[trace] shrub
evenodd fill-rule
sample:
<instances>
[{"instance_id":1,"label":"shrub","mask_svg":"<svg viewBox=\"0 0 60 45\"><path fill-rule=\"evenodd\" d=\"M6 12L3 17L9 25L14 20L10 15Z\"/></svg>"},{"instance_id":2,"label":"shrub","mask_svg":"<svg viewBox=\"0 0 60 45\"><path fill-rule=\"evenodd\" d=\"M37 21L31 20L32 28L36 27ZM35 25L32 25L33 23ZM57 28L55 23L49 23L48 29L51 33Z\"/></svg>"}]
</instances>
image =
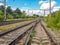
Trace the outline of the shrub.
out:
<instances>
[{"instance_id":1,"label":"shrub","mask_svg":"<svg viewBox=\"0 0 60 45\"><path fill-rule=\"evenodd\" d=\"M56 25L56 26L59 30L60 26L60 20Z\"/></svg>"},{"instance_id":2,"label":"shrub","mask_svg":"<svg viewBox=\"0 0 60 45\"><path fill-rule=\"evenodd\" d=\"M4 17L5 16L0 15L0 21L3 21Z\"/></svg>"},{"instance_id":3,"label":"shrub","mask_svg":"<svg viewBox=\"0 0 60 45\"><path fill-rule=\"evenodd\" d=\"M8 14L7 17L9 19L13 19L14 17L12 15Z\"/></svg>"}]
</instances>

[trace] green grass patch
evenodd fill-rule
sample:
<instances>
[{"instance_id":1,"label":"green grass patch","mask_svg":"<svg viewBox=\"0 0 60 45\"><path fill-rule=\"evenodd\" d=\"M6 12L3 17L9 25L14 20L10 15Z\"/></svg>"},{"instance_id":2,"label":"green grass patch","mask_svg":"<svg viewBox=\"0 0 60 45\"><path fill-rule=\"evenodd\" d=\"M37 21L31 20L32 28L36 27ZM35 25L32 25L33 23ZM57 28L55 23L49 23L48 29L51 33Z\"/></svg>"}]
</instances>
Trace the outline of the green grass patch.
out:
<instances>
[{"instance_id":1,"label":"green grass patch","mask_svg":"<svg viewBox=\"0 0 60 45\"><path fill-rule=\"evenodd\" d=\"M0 32L3 32L8 30L12 28L14 28L18 26L26 24L32 21L34 20L31 20L31 21L27 21L16 23L7 25L1 26L0 27Z\"/></svg>"},{"instance_id":2,"label":"green grass patch","mask_svg":"<svg viewBox=\"0 0 60 45\"><path fill-rule=\"evenodd\" d=\"M36 31L34 30L33 30L30 37L30 40L32 40L32 39L35 35Z\"/></svg>"},{"instance_id":3,"label":"green grass patch","mask_svg":"<svg viewBox=\"0 0 60 45\"><path fill-rule=\"evenodd\" d=\"M46 17L48 18L43 18L43 20L47 25L48 28L59 30L60 28L60 21L56 21L58 20L53 17L50 18Z\"/></svg>"},{"instance_id":4,"label":"green grass patch","mask_svg":"<svg viewBox=\"0 0 60 45\"><path fill-rule=\"evenodd\" d=\"M0 26L0 32L2 32L12 28L14 28L20 25L20 23L13 23L15 24L4 25L5 26Z\"/></svg>"}]
</instances>

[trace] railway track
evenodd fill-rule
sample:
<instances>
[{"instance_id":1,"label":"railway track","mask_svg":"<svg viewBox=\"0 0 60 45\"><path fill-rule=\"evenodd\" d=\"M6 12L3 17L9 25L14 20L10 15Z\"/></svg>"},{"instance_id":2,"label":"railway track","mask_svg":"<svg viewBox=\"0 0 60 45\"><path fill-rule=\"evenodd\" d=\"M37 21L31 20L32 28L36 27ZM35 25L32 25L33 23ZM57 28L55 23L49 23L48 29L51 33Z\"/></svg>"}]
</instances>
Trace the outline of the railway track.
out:
<instances>
[{"instance_id":1,"label":"railway track","mask_svg":"<svg viewBox=\"0 0 60 45\"><path fill-rule=\"evenodd\" d=\"M39 25L38 23L35 29L36 33L35 33L34 37L33 37L30 45L59 45L57 42L56 38L53 37L49 31L50 30L46 30L48 29L43 25L41 21L40 21Z\"/></svg>"},{"instance_id":2,"label":"railway track","mask_svg":"<svg viewBox=\"0 0 60 45\"><path fill-rule=\"evenodd\" d=\"M36 20L31 20L31 21L27 21L16 23L16 25L14 24L2 26L0 26L1 30L0 28L0 35L3 31L4 32L11 30L15 29L19 27L22 27L27 24L27 25L31 22L31 23L35 21ZM13 26L14 25L16 26ZM10 27L9 28L9 26L10 26ZM1 27L2 27L2 28L1 29ZM4 29L3 30L3 28L4 28ZM8 29L5 29L6 28ZM6 31L4 31L4 30L5 30Z\"/></svg>"},{"instance_id":3,"label":"railway track","mask_svg":"<svg viewBox=\"0 0 60 45\"><path fill-rule=\"evenodd\" d=\"M50 31L52 30L47 30L47 29L44 25L42 21L41 20L41 25L44 29L46 33L50 40L51 44L52 45L60 45L58 42L57 38L55 38L52 32Z\"/></svg>"},{"instance_id":4,"label":"railway track","mask_svg":"<svg viewBox=\"0 0 60 45\"><path fill-rule=\"evenodd\" d=\"M15 28L10 29L4 32L0 32L0 36L5 35L5 34L13 31L17 29L21 28L30 24L34 22L36 22L36 20L32 21L28 21L26 24L26 21L24 25L24 22L19 25L21 26L18 26Z\"/></svg>"},{"instance_id":5,"label":"railway track","mask_svg":"<svg viewBox=\"0 0 60 45\"><path fill-rule=\"evenodd\" d=\"M39 22L37 21L38 22L34 21L32 22L31 22L27 24L16 28L5 32L0 34L0 45L15 45L16 43L16 41L17 43L19 39L20 39L25 35L27 35L25 37L29 35L27 34L26 33L29 31L30 34L30 31L29 30L32 30L35 26L34 27L35 23ZM26 43L27 45L27 42Z\"/></svg>"},{"instance_id":6,"label":"railway track","mask_svg":"<svg viewBox=\"0 0 60 45\"><path fill-rule=\"evenodd\" d=\"M11 21L0 21L0 26L11 24L21 22L26 21L24 20L13 20Z\"/></svg>"},{"instance_id":7,"label":"railway track","mask_svg":"<svg viewBox=\"0 0 60 45\"><path fill-rule=\"evenodd\" d=\"M38 20L31 22L27 24L17 28L6 32L0 34L0 45L59 45L57 42L56 38L55 38L51 35L51 31L48 31L47 29L41 21L40 19L40 21ZM33 38L32 39L32 40L29 44L31 34L34 29L36 32Z\"/></svg>"}]
</instances>

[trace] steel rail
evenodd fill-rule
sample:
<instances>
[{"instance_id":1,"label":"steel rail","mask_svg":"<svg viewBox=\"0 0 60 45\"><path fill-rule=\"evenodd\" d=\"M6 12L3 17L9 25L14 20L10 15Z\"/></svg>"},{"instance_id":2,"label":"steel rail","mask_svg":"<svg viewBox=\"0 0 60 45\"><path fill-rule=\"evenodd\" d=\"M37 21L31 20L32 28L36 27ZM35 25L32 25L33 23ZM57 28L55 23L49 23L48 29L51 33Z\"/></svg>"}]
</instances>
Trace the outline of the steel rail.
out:
<instances>
[{"instance_id":1,"label":"steel rail","mask_svg":"<svg viewBox=\"0 0 60 45\"><path fill-rule=\"evenodd\" d=\"M28 45L30 40L30 37L32 32L35 28L36 26L39 22L38 20L33 27L32 30L31 29L28 33L28 35L24 44L24 45Z\"/></svg>"},{"instance_id":2,"label":"steel rail","mask_svg":"<svg viewBox=\"0 0 60 45\"><path fill-rule=\"evenodd\" d=\"M27 32L32 29L32 25L30 28L23 32L18 35L20 36L18 36L9 43L8 45L14 45L18 42L17 41L21 40L21 38L25 36L26 32Z\"/></svg>"},{"instance_id":3,"label":"steel rail","mask_svg":"<svg viewBox=\"0 0 60 45\"><path fill-rule=\"evenodd\" d=\"M28 44L30 37L32 31L36 26L36 25L40 22L38 21L28 29L27 30L23 32L12 41L7 45L14 45L26 35L27 32L28 35L25 41L24 45L28 45Z\"/></svg>"},{"instance_id":4,"label":"steel rail","mask_svg":"<svg viewBox=\"0 0 60 45\"><path fill-rule=\"evenodd\" d=\"M0 26L2 26L10 24L22 22L27 20L12 20L10 21L0 21Z\"/></svg>"},{"instance_id":5,"label":"steel rail","mask_svg":"<svg viewBox=\"0 0 60 45\"><path fill-rule=\"evenodd\" d=\"M56 42L58 41L49 33L51 32L48 32L48 31L44 25L43 25L41 21L40 22L40 23L43 28L48 36L50 40L53 45L60 45Z\"/></svg>"},{"instance_id":6,"label":"steel rail","mask_svg":"<svg viewBox=\"0 0 60 45\"><path fill-rule=\"evenodd\" d=\"M23 30L24 26L28 26L29 28L26 29L25 31L22 31L21 33L17 33L17 36L14 37L12 41L12 37L10 42L10 38L9 37L5 37L3 40L4 40L4 42L5 42L5 39L8 39L8 43L6 42L6 45L15 45L17 40L17 41L22 38L26 33L27 32L30 30L34 27L33 24L35 24L39 20L33 21L29 23L24 25L24 26L17 28L15 30L10 30L11 31L5 32L5 33L1 33L0 37L3 38L4 36L7 36L7 35L9 36L8 34L10 34L11 33L14 34L15 30L18 32L17 30L19 29L22 28ZM14 31L13 33L12 31ZM31 25L29 26L29 25ZM1 42L1 40L0 41ZM23 27L23 28L22 27ZM12 35L13 36L13 35ZM8 39L9 38L9 39ZM2 44L2 43L1 43ZM5 43L4 43L5 44Z\"/></svg>"},{"instance_id":7,"label":"steel rail","mask_svg":"<svg viewBox=\"0 0 60 45\"><path fill-rule=\"evenodd\" d=\"M20 28L24 27L34 22L35 22L37 21L33 21L29 23L21 26L19 26L15 28L13 28L7 31L0 33L0 37L6 34L16 30Z\"/></svg>"}]
</instances>

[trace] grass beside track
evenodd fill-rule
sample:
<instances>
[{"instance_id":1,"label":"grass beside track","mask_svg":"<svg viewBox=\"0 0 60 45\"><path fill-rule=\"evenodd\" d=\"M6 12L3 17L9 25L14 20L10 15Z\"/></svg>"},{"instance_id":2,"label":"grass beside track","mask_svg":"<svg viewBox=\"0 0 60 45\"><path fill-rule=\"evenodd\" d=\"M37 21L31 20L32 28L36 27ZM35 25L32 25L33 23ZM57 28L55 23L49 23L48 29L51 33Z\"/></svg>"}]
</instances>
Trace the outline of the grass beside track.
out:
<instances>
[{"instance_id":1,"label":"grass beside track","mask_svg":"<svg viewBox=\"0 0 60 45\"><path fill-rule=\"evenodd\" d=\"M55 31L59 33L60 33L60 28L58 28L56 27L58 26L54 27L50 24L47 23L50 21L45 18L43 18L43 20L48 28L52 29L52 31ZM47 26L50 25L52 27ZM54 30L54 29L55 29L56 30Z\"/></svg>"},{"instance_id":2,"label":"grass beside track","mask_svg":"<svg viewBox=\"0 0 60 45\"><path fill-rule=\"evenodd\" d=\"M25 22L21 22L12 24L1 26L0 27L0 32L3 32L16 27L24 24L29 22L31 21L23 21Z\"/></svg>"},{"instance_id":3,"label":"grass beside track","mask_svg":"<svg viewBox=\"0 0 60 45\"><path fill-rule=\"evenodd\" d=\"M7 19L7 21L18 20L26 20L26 21L30 20L34 20L36 18L21 18L19 19Z\"/></svg>"},{"instance_id":4,"label":"grass beside track","mask_svg":"<svg viewBox=\"0 0 60 45\"><path fill-rule=\"evenodd\" d=\"M44 20L44 21L46 24L47 28L50 28L52 32L53 31L56 35L58 39L59 37L59 40L60 40L60 29L56 28L54 28L48 27L47 21ZM59 45L60 45L60 42L60 41L58 43L59 43Z\"/></svg>"},{"instance_id":5,"label":"grass beside track","mask_svg":"<svg viewBox=\"0 0 60 45\"><path fill-rule=\"evenodd\" d=\"M35 35L36 31L34 30L31 32L30 41L32 41L32 39Z\"/></svg>"},{"instance_id":6,"label":"grass beside track","mask_svg":"<svg viewBox=\"0 0 60 45\"><path fill-rule=\"evenodd\" d=\"M0 32L2 32L12 28L16 27L20 25L20 23L16 23L7 25L3 26L0 26Z\"/></svg>"}]
</instances>

